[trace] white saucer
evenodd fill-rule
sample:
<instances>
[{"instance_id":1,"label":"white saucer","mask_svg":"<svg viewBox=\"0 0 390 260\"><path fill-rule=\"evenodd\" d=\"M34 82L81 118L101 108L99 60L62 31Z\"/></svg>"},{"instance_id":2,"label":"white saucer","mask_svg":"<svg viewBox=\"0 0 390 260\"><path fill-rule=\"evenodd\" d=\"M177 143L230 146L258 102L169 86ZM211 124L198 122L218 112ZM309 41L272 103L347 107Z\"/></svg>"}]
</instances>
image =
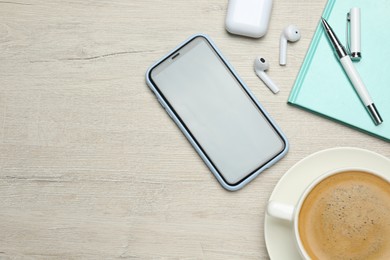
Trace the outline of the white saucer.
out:
<instances>
[{"instance_id":1,"label":"white saucer","mask_svg":"<svg viewBox=\"0 0 390 260\"><path fill-rule=\"evenodd\" d=\"M364 168L390 175L390 159L376 153L364 149L343 147L324 150L313 154L301 160L288 170L279 181L271 194L270 199L291 204L296 204L301 194L310 183L321 174L334 169L340 168L355 167ZM294 240L292 224L287 222L270 217L266 213L265 220L265 241L270 258L274 260L283 259L301 259Z\"/></svg>"}]
</instances>

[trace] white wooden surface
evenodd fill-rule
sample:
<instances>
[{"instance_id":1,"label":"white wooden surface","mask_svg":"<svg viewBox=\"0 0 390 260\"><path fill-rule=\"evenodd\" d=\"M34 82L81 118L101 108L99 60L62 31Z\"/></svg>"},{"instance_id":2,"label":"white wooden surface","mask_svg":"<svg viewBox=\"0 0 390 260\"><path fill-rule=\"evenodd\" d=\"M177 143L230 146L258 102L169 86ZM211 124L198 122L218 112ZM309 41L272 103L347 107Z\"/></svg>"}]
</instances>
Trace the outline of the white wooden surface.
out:
<instances>
[{"instance_id":1,"label":"white wooden surface","mask_svg":"<svg viewBox=\"0 0 390 260\"><path fill-rule=\"evenodd\" d=\"M299 160L316 151L337 146L350 146L368 149L390 157L390 149L388 143L287 105L287 98L325 4L325 0L275 0L268 34L263 39L252 39L230 35L223 29L227 0L170 1L154 0L102 0L98 1L78 0L54 1L8 0L0 2L0 259L111 259L118 258L263 259L268 257L263 234L264 209L269 196L280 177ZM286 134L291 145L288 155L279 163L262 174L244 189L233 193L223 190L146 86L143 76L148 66L190 35L198 32L209 34ZM288 64L285 68L278 65L278 42L282 28L292 22L301 28L303 38L299 42L288 46ZM273 95L254 74L252 64L256 55L264 55L271 63L269 74L281 88L279 95Z\"/></svg>"}]
</instances>

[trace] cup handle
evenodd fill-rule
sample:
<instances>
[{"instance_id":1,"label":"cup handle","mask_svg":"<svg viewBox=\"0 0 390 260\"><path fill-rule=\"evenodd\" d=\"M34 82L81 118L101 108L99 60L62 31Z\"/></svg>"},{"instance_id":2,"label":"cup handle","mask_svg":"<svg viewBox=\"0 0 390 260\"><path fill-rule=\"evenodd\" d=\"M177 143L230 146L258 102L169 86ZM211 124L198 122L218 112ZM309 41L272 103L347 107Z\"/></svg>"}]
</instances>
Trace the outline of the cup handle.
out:
<instances>
[{"instance_id":1,"label":"cup handle","mask_svg":"<svg viewBox=\"0 0 390 260\"><path fill-rule=\"evenodd\" d=\"M288 221L293 221L294 207L293 205L282 203L274 201L269 201L268 205L267 206L267 214L270 216Z\"/></svg>"}]
</instances>

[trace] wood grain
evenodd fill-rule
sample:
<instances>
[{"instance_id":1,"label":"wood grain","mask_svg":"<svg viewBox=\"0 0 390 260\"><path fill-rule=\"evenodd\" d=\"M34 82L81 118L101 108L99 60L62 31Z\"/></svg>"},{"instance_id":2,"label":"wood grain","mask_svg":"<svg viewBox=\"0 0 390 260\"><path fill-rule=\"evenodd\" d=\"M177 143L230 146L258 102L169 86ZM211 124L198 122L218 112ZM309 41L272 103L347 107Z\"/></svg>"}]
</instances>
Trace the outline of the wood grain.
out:
<instances>
[{"instance_id":1,"label":"wood grain","mask_svg":"<svg viewBox=\"0 0 390 260\"><path fill-rule=\"evenodd\" d=\"M77 1L7 0L0 3L0 259L113 259L117 258L146 259L154 258L183 259L261 259L268 258L263 235L264 207L277 181L293 164L313 152L337 146L349 146L365 148L390 157L390 149L388 143L287 105L286 101L313 34L326 0L274 1L273 14L267 35L259 40L229 35L224 28L227 0L170 1L154 0L135 1L125 0ZM286 157L242 190L235 193L224 191L145 85L144 74L149 65L190 35L199 32L209 34L221 50L289 138L291 147ZM278 41L282 28L292 22L301 28L303 37L300 42L288 45L288 66L278 67ZM264 55L271 63L269 74L281 87L281 92L274 96L258 79L252 69L253 58L258 55Z\"/></svg>"}]
</instances>

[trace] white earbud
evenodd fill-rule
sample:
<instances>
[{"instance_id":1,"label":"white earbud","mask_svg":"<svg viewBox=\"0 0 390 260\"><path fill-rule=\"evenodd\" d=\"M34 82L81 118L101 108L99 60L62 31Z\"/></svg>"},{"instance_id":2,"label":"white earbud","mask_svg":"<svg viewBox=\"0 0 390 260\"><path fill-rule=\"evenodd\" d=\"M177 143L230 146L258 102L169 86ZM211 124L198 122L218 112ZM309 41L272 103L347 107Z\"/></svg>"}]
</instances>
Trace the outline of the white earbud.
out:
<instances>
[{"instance_id":1,"label":"white earbud","mask_svg":"<svg viewBox=\"0 0 390 260\"><path fill-rule=\"evenodd\" d=\"M274 94L275 92L275 94L279 92L279 89L275 84L269 77L265 72L265 71L269 69L269 63L263 58L259 56L259 57L256 58L254 62L254 69L257 75Z\"/></svg>"},{"instance_id":2,"label":"white earbud","mask_svg":"<svg viewBox=\"0 0 390 260\"><path fill-rule=\"evenodd\" d=\"M280 65L286 65L287 47L287 41L294 42L298 41L300 38L301 37L299 29L295 26L294 25L290 25L286 27L285 27L281 34L280 39L280 57L279 61Z\"/></svg>"}]
</instances>

